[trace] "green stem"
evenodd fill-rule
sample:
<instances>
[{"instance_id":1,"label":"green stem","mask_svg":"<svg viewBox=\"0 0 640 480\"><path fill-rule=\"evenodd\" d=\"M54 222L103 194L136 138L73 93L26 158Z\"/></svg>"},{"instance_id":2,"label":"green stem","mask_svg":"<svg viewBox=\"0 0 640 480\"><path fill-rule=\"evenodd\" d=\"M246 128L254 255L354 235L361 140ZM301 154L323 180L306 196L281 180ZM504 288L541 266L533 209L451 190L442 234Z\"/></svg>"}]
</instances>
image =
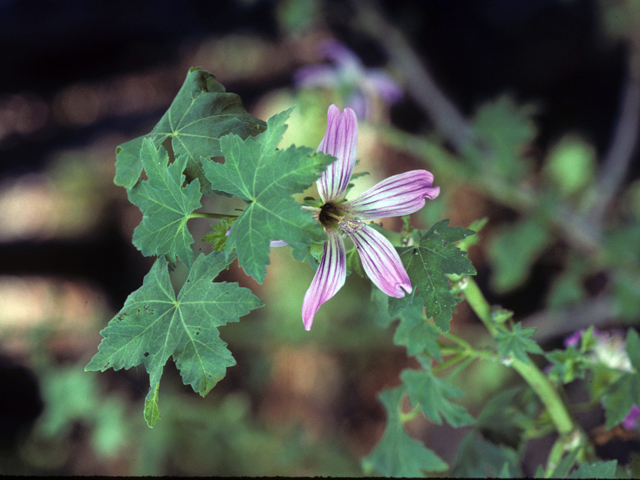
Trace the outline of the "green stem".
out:
<instances>
[{"instance_id":1,"label":"green stem","mask_svg":"<svg viewBox=\"0 0 640 480\"><path fill-rule=\"evenodd\" d=\"M561 443L565 448L574 449L584 443L580 441L574 445L567 443L577 436L584 437L578 440L586 440L578 427L573 420L566 406L557 392L548 379L532 361L524 362L514 358L511 365L531 387L545 406L552 421L560 436ZM463 291L468 303L492 335L497 334L497 328L491 317L491 307L474 280L469 277L467 286Z\"/></svg>"},{"instance_id":2,"label":"green stem","mask_svg":"<svg viewBox=\"0 0 640 480\"><path fill-rule=\"evenodd\" d=\"M232 218L237 218L239 215L227 214L222 214L203 212L194 212L188 215L188 219L195 218L205 218L218 219L222 220Z\"/></svg>"}]
</instances>

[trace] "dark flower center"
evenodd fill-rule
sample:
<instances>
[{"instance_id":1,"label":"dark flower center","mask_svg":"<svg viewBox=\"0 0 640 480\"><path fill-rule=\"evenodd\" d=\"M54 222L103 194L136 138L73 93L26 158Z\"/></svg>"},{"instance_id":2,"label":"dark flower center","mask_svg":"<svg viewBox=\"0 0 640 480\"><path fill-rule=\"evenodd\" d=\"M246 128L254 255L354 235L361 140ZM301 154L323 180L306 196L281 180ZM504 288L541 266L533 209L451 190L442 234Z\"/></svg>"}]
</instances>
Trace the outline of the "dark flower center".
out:
<instances>
[{"instance_id":1,"label":"dark flower center","mask_svg":"<svg viewBox=\"0 0 640 480\"><path fill-rule=\"evenodd\" d=\"M327 203L322 206L318 217L318 221L324 226L331 226L336 225L336 220L339 219L340 215L336 206L331 203Z\"/></svg>"}]
</instances>

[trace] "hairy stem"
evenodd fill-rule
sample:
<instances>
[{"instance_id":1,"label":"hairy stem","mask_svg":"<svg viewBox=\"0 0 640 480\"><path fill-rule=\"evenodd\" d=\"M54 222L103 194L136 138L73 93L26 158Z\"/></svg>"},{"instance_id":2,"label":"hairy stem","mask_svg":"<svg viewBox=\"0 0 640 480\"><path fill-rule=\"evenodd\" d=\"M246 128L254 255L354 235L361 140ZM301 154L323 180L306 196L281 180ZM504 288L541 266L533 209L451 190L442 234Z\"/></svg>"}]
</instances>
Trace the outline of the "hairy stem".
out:
<instances>
[{"instance_id":1,"label":"hairy stem","mask_svg":"<svg viewBox=\"0 0 640 480\"><path fill-rule=\"evenodd\" d=\"M565 450L571 450L581 447L588 447L586 436L574 421L562 399L548 379L532 361L523 362L515 358L511 365L531 387L543 403L560 437L558 446L553 449L549 461L550 465L557 462ZM491 317L491 307L474 280L469 277L469 282L463 292L468 303L492 335L497 334L497 328Z\"/></svg>"}]
</instances>

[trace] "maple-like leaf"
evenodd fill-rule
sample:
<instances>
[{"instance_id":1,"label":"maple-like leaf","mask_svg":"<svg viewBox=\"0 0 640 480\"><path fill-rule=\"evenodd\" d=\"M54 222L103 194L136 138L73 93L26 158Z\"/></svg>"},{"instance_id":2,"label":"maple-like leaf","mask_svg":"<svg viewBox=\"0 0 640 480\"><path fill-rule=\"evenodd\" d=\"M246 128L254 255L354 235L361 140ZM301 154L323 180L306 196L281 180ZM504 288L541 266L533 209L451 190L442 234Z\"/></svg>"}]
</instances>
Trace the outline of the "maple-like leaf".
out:
<instances>
[{"instance_id":1,"label":"maple-like leaf","mask_svg":"<svg viewBox=\"0 0 640 480\"><path fill-rule=\"evenodd\" d=\"M453 309L457 303L451 291L449 281L445 274L474 275L476 272L465 252L453 245L476 232L460 227L448 227L449 220L443 220L433 225L431 229L422 236L418 244L414 246L398 248L398 252L410 278L415 292L415 296L421 300L426 308L427 317L432 317L437 327L444 333L448 332Z\"/></svg>"},{"instance_id":2,"label":"maple-like leaf","mask_svg":"<svg viewBox=\"0 0 640 480\"><path fill-rule=\"evenodd\" d=\"M382 438L371 454L362 461L363 468L368 475L374 470L384 476L397 477L419 477L424 476L422 471L439 472L447 469L447 464L431 450L427 448L420 442L410 437L405 431L401 414L401 400L404 393L404 387L399 387L383 391L378 397L387 412L387 422L385 431Z\"/></svg>"},{"instance_id":3,"label":"maple-like leaf","mask_svg":"<svg viewBox=\"0 0 640 480\"><path fill-rule=\"evenodd\" d=\"M145 407L147 421L152 427L159 416L157 407L158 387L165 364L171 355L180 371L184 383L192 386L193 390L204 396L225 376L226 368L236 364L224 341L219 338L218 327L237 320L251 310L264 304L248 290L233 283L213 283L214 278L230 263L220 251L206 256L200 255L195 261L185 282L176 298L169 276L167 259L159 257L145 278L142 286L130 295L120 311L101 332L103 339L96 354L86 367L86 371L104 371L109 368L116 370L123 368L127 369L143 363L150 376L151 387Z\"/></svg>"},{"instance_id":4,"label":"maple-like leaf","mask_svg":"<svg viewBox=\"0 0 640 480\"><path fill-rule=\"evenodd\" d=\"M438 425L442 424L442 416L452 427L457 428L471 424L475 421L463 406L453 403L448 399L465 396L463 392L457 387L446 380L436 377L427 365L424 370L415 370L407 369L402 372L401 377L413 405L419 404L425 416Z\"/></svg>"},{"instance_id":5,"label":"maple-like leaf","mask_svg":"<svg viewBox=\"0 0 640 480\"><path fill-rule=\"evenodd\" d=\"M212 162L204 164L204 170L214 189L234 195L246 202L247 206L235 222L226 242L225 252L229 253L235 248L238 255L238 261L246 273L262 284L269 261L270 240L282 240L295 249L324 241L326 237L320 225L309 212L302 210L292 195L302 192L312 184L335 158L329 155L314 152L311 148L292 146L284 150L276 149L287 127L285 123L290 113L290 109L272 116L267 123L267 130L259 135L244 140L233 134L224 137L219 141L225 160L224 164Z\"/></svg>"},{"instance_id":6,"label":"maple-like leaf","mask_svg":"<svg viewBox=\"0 0 640 480\"><path fill-rule=\"evenodd\" d=\"M142 171L143 166L138 155L144 138L149 138L157 148L170 137L174 156L186 155L186 171L188 179L198 178L204 194L211 194L210 184L205 178L202 168L202 160L221 155L219 139L223 136L233 132L243 138L260 133L265 129L265 123L249 114L245 109L239 96L235 94L226 92L224 87L216 81L214 76L198 67L190 69L183 85L167 111L148 135L136 138L117 147L116 175L114 181L118 185L130 188L136 183Z\"/></svg>"},{"instance_id":7,"label":"maple-like leaf","mask_svg":"<svg viewBox=\"0 0 640 480\"><path fill-rule=\"evenodd\" d=\"M525 363L529 362L528 352L536 354L542 354L544 353L540 346L534 341L529 338L535 333L536 329L532 328L527 328L523 329L520 323L516 323L511 331L505 330L499 330L495 337L497 345L498 354L503 357L511 356Z\"/></svg>"},{"instance_id":8,"label":"maple-like leaf","mask_svg":"<svg viewBox=\"0 0 640 480\"><path fill-rule=\"evenodd\" d=\"M172 164L168 165L168 154L164 148L157 149L149 139L143 139L140 157L148 178L138 183L128 191L129 200L141 209L144 218L133 233L133 244L145 255L167 255L172 262L177 258L188 266L192 263L193 252L190 246L194 240L187 228L186 224L190 214L201 206L200 199L202 195L198 179L183 187L185 177L182 173L188 158L184 155L177 158Z\"/></svg>"}]
</instances>

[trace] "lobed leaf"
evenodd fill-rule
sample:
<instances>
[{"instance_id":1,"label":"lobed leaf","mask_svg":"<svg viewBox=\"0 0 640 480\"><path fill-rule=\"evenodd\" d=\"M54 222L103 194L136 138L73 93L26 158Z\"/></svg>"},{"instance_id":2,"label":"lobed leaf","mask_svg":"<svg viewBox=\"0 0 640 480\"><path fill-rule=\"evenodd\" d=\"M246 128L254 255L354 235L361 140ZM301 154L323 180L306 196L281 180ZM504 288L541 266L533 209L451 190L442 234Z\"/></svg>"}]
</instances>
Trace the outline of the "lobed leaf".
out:
<instances>
[{"instance_id":1,"label":"lobed leaf","mask_svg":"<svg viewBox=\"0 0 640 480\"><path fill-rule=\"evenodd\" d=\"M163 257L159 257L145 278L142 286L130 295L121 310L101 332L103 339L96 354L86 367L86 371L104 371L109 368L116 370L133 367L143 363L150 376L151 387L145 406L145 417L151 427L159 417L157 406L157 390L165 364L172 355L186 385L191 385L194 390L204 396L225 376L226 368L236 364L224 341L219 338L218 327L237 320L251 310L262 306L262 302L247 289L231 283L213 283L214 278L229 264L224 254L215 252L207 256L201 255L195 261L184 285L176 298L168 273L168 261Z\"/></svg>"},{"instance_id":2,"label":"lobed leaf","mask_svg":"<svg viewBox=\"0 0 640 480\"><path fill-rule=\"evenodd\" d=\"M446 274L473 275L477 272L464 252L453 245L476 232L459 227L448 227L449 220L442 220L434 225L431 229L422 236L417 246L409 247L403 247L398 249L402 261L412 282L415 297L420 298L426 308L427 317L433 317L436 326L443 332L448 332L453 310L457 302L452 293Z\"/></svg>"},{"instance_id":3,"label":"lobed leaf","mask_svg":"<svg viewBox=\"0 0 640 480\"><path fill-rule=\"evenodd\" d=\"M116 150L117 157L115 183L130 189L139 179L143 166L138 155L144 138L150 139L157 148L170 138L171 145L175 157L186 155L186 171L189 180L198 178L204 194L211 194L211 187L202 170L202 162L221 155L219 140L222 136L232 133L244 138L257 134L265 130L265 123L249 114L245 109L239 96L235 94L226 92L224 87L216 81L214 76L198 67L190 68L184 83L167 111L149 134L134 139L119 146Z\"/></svg>"},{"instance_id":4,"label":"lobed leaf","mask_svg":"<svg viewBox=\"0 0 640 480\"><path fill-rule=\"evenodd\" d=\"M128 191L129 200L141 209L144 217L133 233L133 243L145 256L158 255L166 255L173 263L177 258L190 267L192 262L193 252L190 246L194 240L187 228L186 224L190 214L201 206L200 200L202 196L197 180L183 187L184 179L182 172L186 163L186 156L178 157L172 164L168 165L168 155L164 147L157 150L150 140L143 139L140 155L141 160L147 174L148 180L139 182Z\"/></svg>"},{"instance_id":5,"label":"lobed leaf","mask_svg":"<svg viewBox=\"0 0 640 480\"><path fill-rule=\"evenodd\" d=\"M273 116L267 122L267 130L259 135L245 140L234 134L223 137L220 142L222 152L225 157L224 164L212 162L204 164L205 173L214 188L238 197L248 204L235 222L227 239L225 250L229 255L234 248L237 252L239 264L246 273L262 284L269 261L269 241L282 239L295 249L323 242L326 237L320 225L309 212L302 210L292 195L304 192L336 158L325 154L314 154L313 149L293 146L285 150L275 150L286 128L286 121L290 113L290 109Z\"/></svg>"},{"instance_id":6,"label":"lobed leaf","mask_svg":"<svg viewBox=\"0 0 640 480\"><path fill-rule=\"evenodd\" d=\"M383 391L378 397L387 412L387 422L385 431L382 438L372 453L361 462L366 474L376 471L384 476L399 477L413 477L424 476L423 471L434 472L439 472L447 469L447 464L431 450L426 448L422 443L415 440L405 432L401 415L401 400L405 390L401 387Z\"/></svg>"},{"instance_id":7,"label":"lobed leaf","mask_svg":"<svg viewBox=\"0 0 640 480\"><path fill-rule=\"evenodd\" d=\"M463 406L450 402L449 399L464 396L463 392L457 387L446 380L436 377L430 369L426 370L404 370L401 375L401 379L406 386L407 392L413 405L419 404L425 416L438 425L442 425L442 416L452 427L457 428L475 423L475 421Z\"/></svg>"},{"instance_id":8,"label":"lobed leaf","mask_svg":"<svg viewBox=\"0 0 640 480\"><path fill-rule=\"evenodd\" d=\"M516 323L511 331L507 330L500 330L496 335L495 339L497 343L498 354L503 357L511 356L523 362L528 363L529 359L527 352L538 354L544 353L537 343L529 338L535 333L536 329L532 328L522 329L521 323Z\"/></svg>"}]
</instances>

